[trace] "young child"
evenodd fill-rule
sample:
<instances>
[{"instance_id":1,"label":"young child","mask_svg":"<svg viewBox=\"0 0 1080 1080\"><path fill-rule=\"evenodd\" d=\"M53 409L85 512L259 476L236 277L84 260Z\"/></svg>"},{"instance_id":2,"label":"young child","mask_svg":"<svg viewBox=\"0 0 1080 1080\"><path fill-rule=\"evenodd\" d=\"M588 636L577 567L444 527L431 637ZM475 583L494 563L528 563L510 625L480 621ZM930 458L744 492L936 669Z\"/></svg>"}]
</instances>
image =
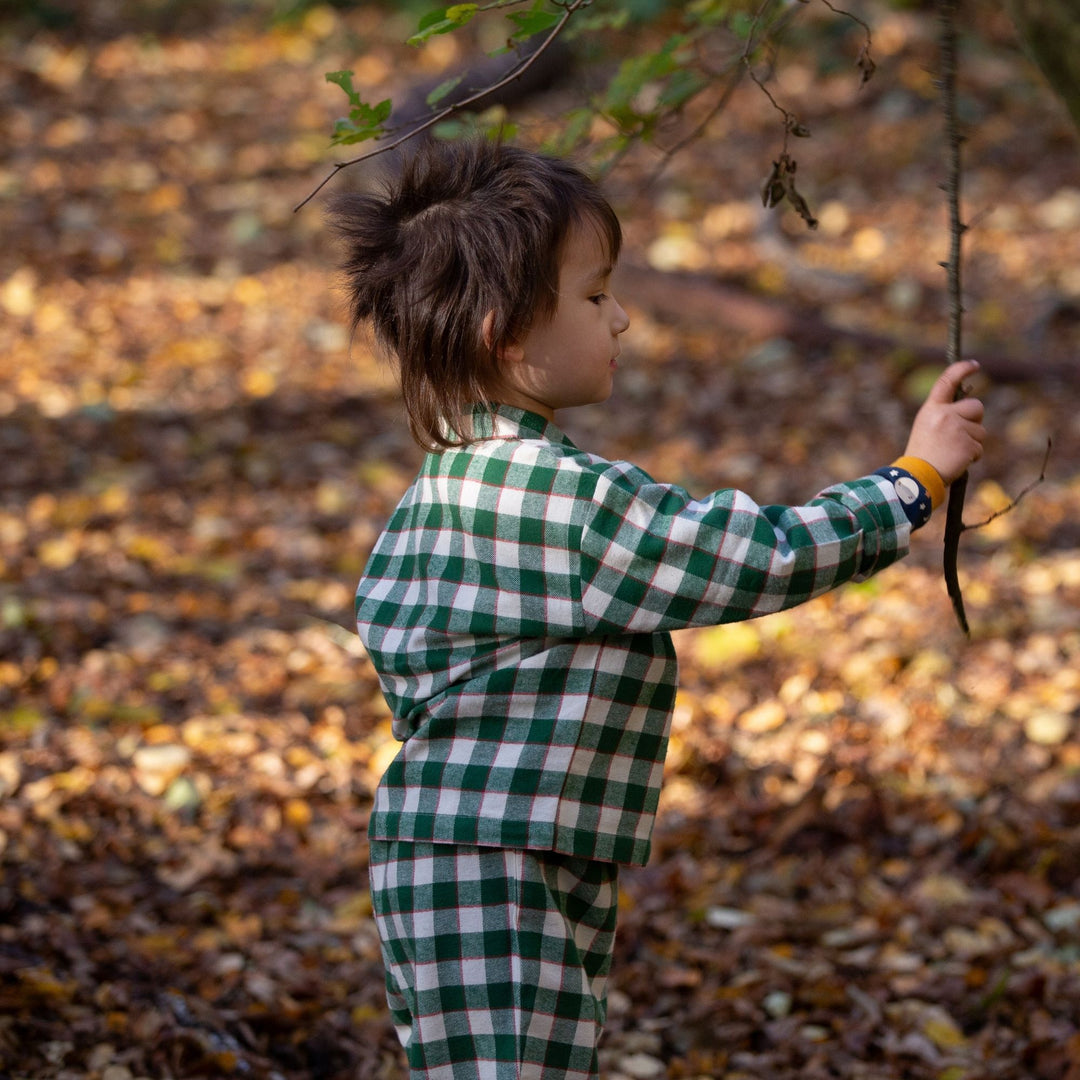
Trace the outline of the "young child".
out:
<instances>
[{"instance_id":1,"label":"young child","mask_svg":"<svg viewBox=\"0 0 1080 1080\"><path fill-rule=\"evenodd\" d=\"M608 461L577 448L555 424L555 410L606 400L611 391L628 316L608 288L622 240L617 217L592 182L570 164L506 145L430 143L419 147L381 194L340 196L330 220L344 240L354 326L367 321L397 362L412 432L429 454L372 552L355 601L359 632L381 680L401 747L378 787L369 830L372 901L383 948L390 1007L415 1080L595 1080L616 917L617 865L646 863L678 678L671 630L748 619L800 604L847 581L875 573L899 559L950 483L983 452L982 404L953 396L975 363L950 365L916 416L904 456L871 475L829 487L803 506L760 506L739 490L720 490L698 500L622 461Z\"/></svg>"}]
</instances>

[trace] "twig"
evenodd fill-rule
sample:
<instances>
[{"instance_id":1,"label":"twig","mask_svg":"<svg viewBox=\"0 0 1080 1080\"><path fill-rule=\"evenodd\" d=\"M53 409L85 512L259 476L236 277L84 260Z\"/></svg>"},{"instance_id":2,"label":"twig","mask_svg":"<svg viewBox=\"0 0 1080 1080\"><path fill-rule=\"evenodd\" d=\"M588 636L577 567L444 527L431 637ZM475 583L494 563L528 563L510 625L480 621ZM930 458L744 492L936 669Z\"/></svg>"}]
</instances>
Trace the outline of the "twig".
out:
<instances>
[{"instance_id":1,"label":"twig","mask_svg":"<svg viewBox=\"0 0 1080 1080\"><path fill-rule=\"evenodd\" d=\"M981 522L969 524L961 524L961 531L965 531L982 528L998 518L1014 510L1026 495L1040 484L1045 481L1047 468L1052 448L1052 439L1048 437L1047 444L1039 476L1027 485L1005 506L994 512Z\"/></svg>"},{"instance_id":2,"label":"twig","mask_svg":"<svg viewBox=\"0 0 1080 1080\"><path fill-rule=\"evenodd\" d=\"M762 189L762 203L768 208L775 207L786 199L809 227L816 228L818 224L805 199L797 189L795 182L797 163L788 151L789 136L808 137L810 132L794 113L782 106L753 68L751 58L754 51L754 39L758 26L770 5L770 0L765 0L754 16L741 61L750 77L771 104L783 117L783 141L780 152ZM861 75L861 84L865 85L874 72L874 63L870 56L872 39L869 25L859 17L835 5L829 0L821 0L834 13L849 18L861 26L865 34L865 40L857 60ZM809 0L799 0L805 4Z\"/></svg>"},{"instance_id":3,"label":"twig","mask_svg":"<svg viewBox=\"0 0 1080 1080\"><path fill-rule=\"evenodd\" d=\"M733 69L733 73L720 98L707 113L693 128L690 132L680 138L671 146L664 149L661 160L650 178L650 183L655 182L663 171L676 155L703 135L711 123L728 105L740 81L743 68L740 61Z\"/></svg>"},{"instance_id":4,"label":"twig","mask_svg":"<svg viewBox=\"0 0 1080 1080\"><path fill-rule=\"evenodd\" d=\"M837 6L829 0L822 0L823 4L835 14L844 16L856 23L864 30L865 40L856 62L861 72L861 84L865 85L873 75L876 66L871 57L872 39L871 29L868 23L852 12Z\"/></svg>"},{"instance_id":5,"label":"twig","mask_svg":"<svg viewBox=\"0 0 1080 1080\"><path fill-rule=\"evenodd\" d=\"M754 35L761 17L770 5L771 0L766 0L755 16L748 35L746 47L740 59L751 79L758 87L776 111L780 113L784 120L784 137L782 152L786 152L789 136L798 124L798 117L779 104L777 100L754 70L752 64L751 59L754 48Z\"/></svg>"},{"instance_id":6,"label":"twig","mask_svg":"<svg viewBox=\"0 0 1080 1080\"><path fill-rule=\"evenodd\" d=\"M299 211L310 201L342 170L395 149L450 117L465 110L478 101L493 94L505 86L518 79L532 66L562 32L569 20L576 11L591 4L594 0L569 0L559 21L538 48L499 81L483 88L468 97L445 108L398 138L367 153L343 162L335 163L330 173L295 207L294 212Z\"/></svg>"},{"instance_id":7,"label":"twig","mask_svg":"<svg viewBox=\"0 0 1080 1080\"><path fill-rule=\"evenodd\" d=\"M870 48L872 40L871 28L866 21L851 11L840 7L828 0L821 0L821 2L835 14L844 16L856 23L863 29L866 39L866 48Z\"/></svg>"},{"instance_id":8,"label":"twig","mask_svg":"<svg viewBox=\"0 0 1080 1080\"><path fill-rule=\"evenodd\" d=\"M949 212L950 250L948 261L942 264L947 273L949 304L949 321L945 360L950 364L960 360L963 310L961 284L962 237L966 229L960 218L961 148L962 140L957 121L956 83L957 63L957 11L960 0L939 0L941 32L941 88L948 158L947 178L944 187ZM943 561L943 572L947 589L957 621L966 636L970 636L957 569L959 540L963 530L963 513L968 477L966 470L950 487L945 526ZM962 387L957 393L958 398L965 392Z\"/></svg>"},{"instance_id":9,"label":"twig","mask_svg":"<svg viewBox=\"0 0 1080 1080\"><path fill-rule=\"evenodd\" d=\"M745 70L773 107L783 118L783 140L779 156L773 163L771 171L763 186L761 195L763 205L767 208L777 207L786 198L810 228L816 228L818 223L812 214L806 201L796 188L795 179L797 163L788 152L788 142L791 135L808 138L810 130L799 121L797 116L782 106L754 70L751 62L754 38L759 23L770 4L771 0L766 0L755 14L741 59Z\"/></svg>"},{"instance_id":10,"label":"twig","mask_svg":"<svg viewBox=\"0 0 1080 1080\"><path fill-rule=\"evenodd\" d=\"M791 115L781 108L750 68L750 57L758 46L755 42L755 36L764 17L773 0L765 0L754 15L743 50L732 60L727 70L713 71L705 65L706 74L715 80L723 78L728 80L720 97L701 120L687 133L670 146L663 149L660 162L650 177L650 184L655 181L675 156L702 136L714 119L726 108L739 85L744 72L750 74L756 85L764 91L771 102L785 117L785 148L788 129L787 124ZM786 26L797 14L796 9L789 9L776 17L765 32L766 36L782 33Z\"/></svg>"}]
</instances>

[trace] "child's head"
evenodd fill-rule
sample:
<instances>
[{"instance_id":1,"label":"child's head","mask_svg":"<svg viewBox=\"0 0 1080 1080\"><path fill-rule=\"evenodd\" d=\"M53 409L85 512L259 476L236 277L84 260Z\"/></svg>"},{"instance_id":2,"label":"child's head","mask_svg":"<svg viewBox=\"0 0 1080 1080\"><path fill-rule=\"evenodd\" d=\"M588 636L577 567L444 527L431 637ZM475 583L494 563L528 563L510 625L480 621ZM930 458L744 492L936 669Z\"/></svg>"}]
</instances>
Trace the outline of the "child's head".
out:
<instances>
[{"instance_id":1,"label":"child's head","mask_svg":"<svg viewBox=\"0 0 1080 1080\"><path fill-rule=\"evenodd\" d=\"M553 316L558 302L560 265L568 238L577 227L594 230L614 266L621 245L618 218L595 184L572 164L523 149L480 141L445 143L427 140L415 149L399 173L377 194L346 194L332 201L329 220L346 243L344 265L347 274L353 327L370 318L378 341L395 354L413 436L425 447L445 447L470 436L472 405L486 401L499 381L500 357L508 346L522 340L536 322Z\"/></svg>"}]
</instances>

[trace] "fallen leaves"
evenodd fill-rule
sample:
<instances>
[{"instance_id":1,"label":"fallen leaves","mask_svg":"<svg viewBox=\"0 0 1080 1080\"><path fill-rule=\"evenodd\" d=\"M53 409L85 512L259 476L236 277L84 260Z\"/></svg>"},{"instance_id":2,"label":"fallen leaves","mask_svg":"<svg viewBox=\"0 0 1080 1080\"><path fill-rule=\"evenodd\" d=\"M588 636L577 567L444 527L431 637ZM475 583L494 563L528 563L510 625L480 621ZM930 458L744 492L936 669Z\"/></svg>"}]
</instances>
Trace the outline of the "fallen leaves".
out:
<instances>
[{"instance_id":1,"label":"fallen leaves","mask_svg":"<svg viewBox=\"0 0 1080 1080\"><path fill-rule=\"evenodd\" d=\"M1 43L16 87L0 118L11 140L0 167L5 248L0 253L0 876L0 1067L28 1077L345 1077L402 1080L366 885L365 822L376 778L396 751L385 704L350 624L352 583L416 464L384 364L345 331L315 215L291 215L325 149L329 115L320 72L349 64L372 90L400 66L377 8L317 8L277 31L211 20L188 34L135 34L125 22L78 42L42 31ZM977 519L1027 482L1053 432L1051 477L1017 509L971 537L963 574L976 640L963 647L953 635L936 568L934 525L903 566L794 612L679 636L683 674L653 864L625 874L604 1061L612 1080L790 1077L1080 1080L1079 846L1080 498L1075 386L994 386L986 397L996 431L970 513ZM690 312L674 324L639 290L616 398L564 418L578 442L699 490L739 482L762 501L799 499L842 474L872 468L901 441L919 374L907 360L718 326ZM814 143L841 162L852 123L878 148L823 206L814 237L764 230L752 202L773 129L745 109L739 155L705 141L670 164L667 187L646 190L632 158L610 179L626 208L627 242L662 266L696 266L824 306L837 325L884 326L901 340L935 332L931 222L920 181L934 170L916 90L814 120ZM973 166L992 206L971 279L978 327L1027 353L1020 326L1039 289L1071 289L1072 161L1037 102L1014 94L975 139ZM880 27L915 89L926 77L914 15L889 14ZM1057 308L1036 330L1062 355L1073 324ZM831 168L807 145L806 184L829 184ZM980 94L1011 83L990 65L975 73ZM371 38L365 57L344 56L347 32ZM920 182L897 192L897 162Z\"/></svg>"}]
</instances>

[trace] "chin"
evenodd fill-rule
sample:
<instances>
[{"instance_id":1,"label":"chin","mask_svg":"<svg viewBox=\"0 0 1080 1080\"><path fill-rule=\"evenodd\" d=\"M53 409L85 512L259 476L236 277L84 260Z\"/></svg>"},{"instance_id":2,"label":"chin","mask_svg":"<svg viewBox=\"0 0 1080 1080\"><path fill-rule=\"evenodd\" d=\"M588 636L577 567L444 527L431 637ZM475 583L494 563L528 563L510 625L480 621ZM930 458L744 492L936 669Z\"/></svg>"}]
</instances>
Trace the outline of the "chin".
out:
<instances>
[{"instance_id":1,"label":"chin","mask_svg":"<svg viewBox=\"0 0 1080 1080\"><path fill-rule=\"evenodd\" d=\"M592 393L584 393L558 403L554 406L557 410L605 403L611 396L614 388L611 382L606 387L598 388Z\"/></svg>"}]
</instances>

